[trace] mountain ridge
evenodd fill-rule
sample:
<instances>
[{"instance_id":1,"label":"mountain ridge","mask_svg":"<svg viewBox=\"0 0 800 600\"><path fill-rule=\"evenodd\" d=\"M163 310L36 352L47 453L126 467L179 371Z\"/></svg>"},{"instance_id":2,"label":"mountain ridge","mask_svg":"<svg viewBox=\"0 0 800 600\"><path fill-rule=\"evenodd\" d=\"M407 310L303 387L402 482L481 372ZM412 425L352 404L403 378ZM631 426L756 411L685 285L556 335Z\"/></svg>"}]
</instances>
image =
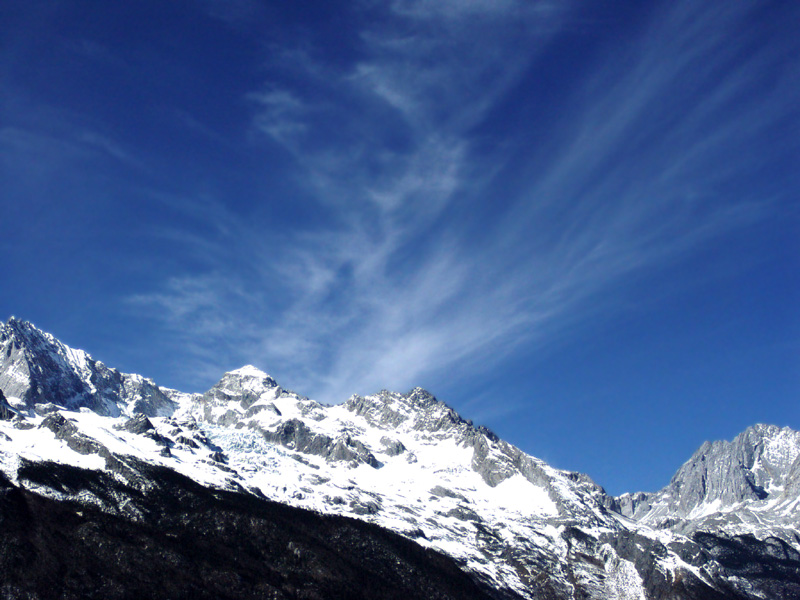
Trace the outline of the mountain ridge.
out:
<instances>
[{"instance_id":1,"label":"mountain ridge","mask_svg":"<svg viewBox=\"0 0 800 600\"><path fill-rule=\"evenodd\" d=\"M79 468L114 475L136 489L147 490L150 466L169 469L208 488L271 501L332 516L350 516L395 532L422 546L449 556L472 578L511 598L731 598L788 597L800 588L787 574L800 567L796 494L800 433L761 424L745 431L732 442L706 443L676 474L664 490L611 497L587 475L555 469L469 421L421 387L404 394L384 390L369 396L354 395L339 405L324 405L280 387L272 377L250 365L226 373L205 394L191 394L165 389L140 376L120 373L17 319L0 326L0 391L6 391L9 420L0 423L0 469L13 485L64 502L80 502L121 518L139 520L134 503L93 488L50 487L19 477L24 464L48 464L52 470ZM742 579L741 564L773 575ZM787 558L777 564L773 549L779 547Z\"/></svg>"}]
</instances>

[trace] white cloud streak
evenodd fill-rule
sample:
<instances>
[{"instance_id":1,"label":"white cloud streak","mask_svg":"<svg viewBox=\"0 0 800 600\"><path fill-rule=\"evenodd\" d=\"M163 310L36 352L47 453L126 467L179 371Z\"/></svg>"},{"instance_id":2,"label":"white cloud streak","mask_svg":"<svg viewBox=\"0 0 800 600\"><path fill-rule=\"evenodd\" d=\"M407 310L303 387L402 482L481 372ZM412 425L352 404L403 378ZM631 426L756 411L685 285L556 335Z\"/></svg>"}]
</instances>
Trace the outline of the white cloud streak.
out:
<instances>
[{"instance_id":1,"label":"white cloud streak","mask_svg":"<svg viewBox=\"0 0 800 600\"><path fill-rule=\"evenodd\" d=\"M726 35L747 11L679 3L654 16L651 27L627 57L610 49L563 110L569 115L545 143L555 149L537 161L524 188L493 206L498 164L489 164L475 149L472 131L531 65L566 15L543 2L526 9L511 2L395 2L390 25L362 32L366 56L341 73L308 63L305 73L311 84L335 91L332 96L358 99L350 108L270 85L248 97L259 108L252 125L294 156L310 190L339 216L334 222L301 232L289 231L266 244L254 226L222 208L226 230L215 240L199 240L209 268L203 275L173 277L161 291L135 297L136 306L155 309L194 346L204 370L214 362L253 362L273 372L283 383L324 401L337 402L354 392L368 393L384 387L404 389L421 382L445 382L449 368L486 369L523 345L541 342L587 313L586 301L633 271L661 264L724 232L757 218L763 208L757 202L704 203L717 178L726 179L738 166L725 149L764 130L786 107L763 112L764 98L734 110L727 107L774 58L766 48L737 69L728 68L734 51L726 48ZM398 150L373 131L388 119L406 140ZM320 120L329 118L358 131L325 131L325 141L318 140ZM247 257L247 268L227 268L237 257ZM730 72L714 85L715 69ZM671 109L673 95L687 94ZM683 80L691 72L701 80Z\"/></svg>"},{"instance_id":2,"label":"white cloud streak","mask_svg":"<svg viewBox=\"0 0 800 600\"><path fill-rule=\"evenodd\" d=\"M95 131L60 125L54 132L45 132L28 128L10 126L0 128L0 162L14 172L26 172L30 174L29 180L36 181L59 169L70 170L75 169L77 165L95 163L98 158L113 161L140 173L149 171L147 165L130 152L120 143L107 136Z\"/></svg>"}]
</instances>

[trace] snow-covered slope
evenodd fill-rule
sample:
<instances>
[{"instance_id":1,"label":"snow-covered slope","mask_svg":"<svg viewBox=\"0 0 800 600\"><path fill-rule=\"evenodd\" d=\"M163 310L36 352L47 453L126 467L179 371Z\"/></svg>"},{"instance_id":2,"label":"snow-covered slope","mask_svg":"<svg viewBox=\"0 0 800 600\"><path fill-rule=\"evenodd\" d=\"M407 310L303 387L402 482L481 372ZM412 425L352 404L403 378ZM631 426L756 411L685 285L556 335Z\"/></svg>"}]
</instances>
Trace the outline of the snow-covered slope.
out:
<instances>
[{"instance_id":1,"label":"snow-covered slope","mask_svg":"<svg viewBox=\"0 0 800 600\"><path fill-rule=\"evenodd\" d=\"M12 320L0 329L0 387L7 395L12 418L0 422L0 469L14 483L55 499L74 499L132 519L144 519L131 502L85 490L47 487L20 477L20 466L33 462L65 464L109 472L146 492L149 483L137 464L164 466L211 488L229 490L327 514L348 515L387 528L456 559L469 574L507 598L596 598L601 599L712 598L759 598L800 589L800 585L781 574L751 582L710 550L739 534L708 520L715 502L728 507L764 500L749 497L730 467L719 467L716 481L701 494L689 482L700 467L685 466L662 495L611 498L586 475L557 470L460 417L455 411L419 387L405 394L385 391L329 407L281 388L274 379L251 365L228 373L204 395L162 389L142 377L119 374L27 324ZM781 498L782 533L796 524L798 434L789 430L765 430L759 440L752 436L750 469L755 487ZM759 564L764 539L756 522L748 531L754 539L748 561ZM800 543L782 534L780 538L795 556ZM694 523L702 512L702 527L674 527L675 523ZM789 557L784 569L797 569L800 560ZM757 505L747 504L748 513L757 514Z\"/></svg>"}]
</instances>

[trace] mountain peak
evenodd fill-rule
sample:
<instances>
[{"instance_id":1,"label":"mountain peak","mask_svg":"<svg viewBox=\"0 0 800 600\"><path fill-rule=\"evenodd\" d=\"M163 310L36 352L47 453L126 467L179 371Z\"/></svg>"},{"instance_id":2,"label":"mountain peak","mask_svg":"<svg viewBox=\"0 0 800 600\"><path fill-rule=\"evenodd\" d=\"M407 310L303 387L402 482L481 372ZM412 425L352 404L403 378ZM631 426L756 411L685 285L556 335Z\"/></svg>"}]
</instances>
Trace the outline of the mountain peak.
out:
<instances>
[{"instance_id":1,"label":"mountain peak","mask_svg":"<svg viewBox=\"0 0 800 600\"><path fill-rule=\"evenodd\" d=\"M12 315L5 324L0 325L1 328L11 332L11 333L27 337L33 334L38 334L43 337L47 336L32 323L28 321L18 319Z\"/></svg>"},{"instance_id":2,"label":"mountain peak","mask_svg":"<svg viewBox=\"0 0 800 600\"><path fill-rule=\"evenodd\" d=\"M248 364L239 368L225 373L227 375L233 375L243 377L251 377L265 379L272 379L270 375L256 367L252 365Z\"/></svg>"},{"instance_id":3,"label":"mountain peak","mask_svg":"<svg viewBox=\"0 0 800 600\"><path fill-rule=\"evenodd\" d=\"M736 506L757 506L760 501L780 502L790 491L800 486L796 462L800 456L800 432L768 424L757 424L746 429L731 441L723 440L705 442L675 474L665 488L652 494L638 494L623 499L621 513L651 523L664 523L677 518L690 520L719 515L721 509L729 510Z\"/></svg>"},{"instance_id":4,"label":"mountain peak","mask_svg":"<svg viewBox=\"0 0 800 600\"><path fill-rule=\"evenodd\" d=\"M69 409L87 408L101 415L115 417L123 414L146 413L150 416L168 414L174 412L174 405L152 381L140 377L124 374L95 360L85 351L71 348L29 322L12 316L6 324L0 325L0 387L8 398L13 398L16 406L21 406L32 413L37 405L50 403Z\"/></svg>"},{"instance_id":5,"label":"mountain peak","mask_svg":"<svg viewBox=\"0 0 800 600\"><path fill-rule=\"evenodd\" d=\"M279 387L277 383L270 375L254 366L250 365L246 365L237 369L225 373L216 385L214 385L208 393L215 391L227 391L231 393L238 393L242 391L247 391L256 393L260 393L267 390Z\"/></svg>"}]
</instances>

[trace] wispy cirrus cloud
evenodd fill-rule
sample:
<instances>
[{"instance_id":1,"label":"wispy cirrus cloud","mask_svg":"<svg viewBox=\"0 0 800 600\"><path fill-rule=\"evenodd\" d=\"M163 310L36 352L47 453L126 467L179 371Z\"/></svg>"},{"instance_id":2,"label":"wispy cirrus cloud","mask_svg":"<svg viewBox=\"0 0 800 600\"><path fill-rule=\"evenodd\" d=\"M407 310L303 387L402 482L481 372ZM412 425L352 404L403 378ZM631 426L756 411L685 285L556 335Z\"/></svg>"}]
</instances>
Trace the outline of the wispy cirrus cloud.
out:
<instances>
[{"instance_id":1,"label":"wispy cirrus cloud","mask_svg":"<svg viewBox=\"0 0 800 600\"><path fill-rule=\"evenodd\" d=\"M52 129L38 127L8 126L0 128L0 157L8 168L35 171L42 173L50 172L54 170L74 168L77 164L93 162L99 160L111 160L132 169L142 172L147 171L147 166L122 144L105 135L93 130L71 125L68 121Z\"/></svg>"},{"instance_id":2,"label":"wispy cirrus cloud","mask_svg":"<svg viewBox=\"0 0 800 600\"><path fill-rule=\"evenodd\" d=\"M198 4L209 16L222 21L231 26L238 27L242 27L250 25L256 18L264 12L264 7L256 0L198 0Z\"/></svg>"},{"instance_id":3,"label":"wispy cirrus cloud","mask_svg":"<svg viewBox=\"0 0 800 600\"><path fill-rule=\"evenodd\" d=\"M288 90L278 89L269 89L250 94L249 99L259 106L259 113L255 120L255 125L257 129L271 137L277 142L288 147L295 147L298 143L298 138L306 133L308 128L304 118L310 109Z\"/></svg>"},{"instance_id":4,"label":"wispy cirrus cloud","mask_svg":"<svg viewBox=\"0 0 800 600\"><path fill-rule=\"evenodd\" d=\"M268 84L248 97L256 108L251 127L295 157L295 175L335 218L279 233L264 241L256 224L225 210L226 233L200 244L208 268L202 275L172 277L161 291L135 296L137 306L154 308L197 349L199 364L257 362L288 384L325 401L340 401L349 394L444 380L453 365L484 370L523 344L541 342L589 312L587 301L631 273L679 257L718 235L758 219L770 205L755 194L726 199L724 190L748 164L736 154L792 110L780 91L754 95L756 81L783 59L768 47L753 50L744 61L725 41L747 21L747 6L706 7L688 2L662 6L632 48L606 48L572 89L555 122L540 124L542 136L531 138L527 129L505 132L507 145L486 151L476 130L525 75L569 14L548 4L520 5L511 1L452 3L396 2L379 22L360 31L361 53L347 66L327 69L301 51L303 86ZM513 163L518 184L509 190L500 174Z\"/></svg>"}]
</instances>

